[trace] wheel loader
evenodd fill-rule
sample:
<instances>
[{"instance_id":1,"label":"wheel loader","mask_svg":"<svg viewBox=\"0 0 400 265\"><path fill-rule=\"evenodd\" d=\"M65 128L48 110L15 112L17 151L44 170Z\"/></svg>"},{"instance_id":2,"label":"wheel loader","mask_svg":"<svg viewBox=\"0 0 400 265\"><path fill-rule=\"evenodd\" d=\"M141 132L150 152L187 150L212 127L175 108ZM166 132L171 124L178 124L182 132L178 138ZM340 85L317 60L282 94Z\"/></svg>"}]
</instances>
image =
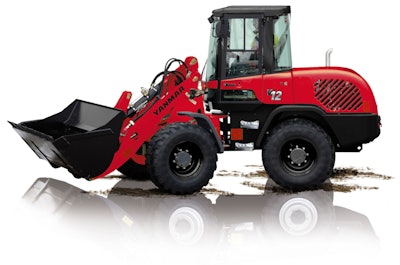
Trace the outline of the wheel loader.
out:
<instances>
[{"instance_id":1,"label":"wheel loader","mask_svg":"<svg viewBox=\"0 0 400 265\"><path fill-rule=\"evenodd\" d=\"M229 6L214 10L208 20L211 25L209 44L209 52L204 75L199 72L199 63L195 57L189 56L184 60L172 59L167 62L163 71L156 75L149 88L142 88L140 98L133 100L132 92L124 91L113 108L77 99L60 112L44 119L11 124L23 139L40 158L46 160L54 167L64 167L75 177L91 180L103 177L117 170L130 177L148 177L163 191L174 194L193 194L209 183L216 169L217 155L225 151L262 150L262 160L269 177L278 184L290 190L301 190L317 186L330 177L335 161L335 152L360 152L363 144L373 141L379 135L381 123L373 93L369 85L361 76L351 69L327 65L319 67L292 68L290 37L290 6Z\"/></svg>"}]
</instances>

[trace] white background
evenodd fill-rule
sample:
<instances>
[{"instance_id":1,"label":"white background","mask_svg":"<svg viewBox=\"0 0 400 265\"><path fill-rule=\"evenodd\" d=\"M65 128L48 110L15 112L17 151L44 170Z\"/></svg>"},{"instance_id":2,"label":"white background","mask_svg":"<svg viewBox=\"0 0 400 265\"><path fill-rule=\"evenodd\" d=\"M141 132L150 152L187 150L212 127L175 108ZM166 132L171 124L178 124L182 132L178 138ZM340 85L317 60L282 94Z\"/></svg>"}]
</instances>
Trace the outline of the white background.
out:
<instances>
[{"instance_id":1,"label":"white background","mask_svg":"<svg viewBox=\"0 0 400 265\"><path fill-rule=\"evenodd\" d=\"M381 242L385 255L390 256L397 249L394 245L399 236L398 197L398 134L398 82L399 40L395 7L391 1L238 1L191 2L187 1L102 1L74 0L65 1L45 0L27 1L0 1L0 140L2 172L2 184L0 204L5 213L13 209L29 186L39 177L47 177L71 180L72 176L62 169L55 170L43 161L38 160L6 121L18 122L46 117L61 110L76 98L111 106L115 104L123 90L129 90L137 94L141 86L147 87L155 75L162 70L166 61L171 57L182 58L192 55L197 57L202 68L207 58L209 30L208 18L214 9L232 5L292 5L291 27L293 67L324 65L325 50L333 48L332 65L353 68L368 81L374 92L382 120L382 132L380 137L372 143L365 145L362 153L338 154L336 166L370 168L377 173L391 175L394 179L380 184L380 189L376 191L366 191L335 195L335 205L341 205L366 215L370 220ZM76 181L76 185L91 190L105 183ZM4 243L22 239L13 233L1 238ZM0 221L12 226L12 216L6 215ZM235 161L222 159L219 170ZM262 164L258 156L249 159L249 163ZM228 156L232 159L243 160L240 154Z\"/></svg>"}]
</instances>

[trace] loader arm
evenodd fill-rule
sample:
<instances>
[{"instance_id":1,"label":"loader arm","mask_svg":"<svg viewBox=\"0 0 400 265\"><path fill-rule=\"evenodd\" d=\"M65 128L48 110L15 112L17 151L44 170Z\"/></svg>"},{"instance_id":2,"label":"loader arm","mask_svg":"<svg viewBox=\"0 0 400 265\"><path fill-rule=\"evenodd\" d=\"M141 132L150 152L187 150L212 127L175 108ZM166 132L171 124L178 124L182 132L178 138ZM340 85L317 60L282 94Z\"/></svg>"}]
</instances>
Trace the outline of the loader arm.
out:
<instances>
[{"instance_id":1,"label":"loader arm","mask_svg":"<svg viewBox=\"0 0 400 265\"><path fill-rule=\"evenodd\" d=\"M179 66L176 70L163 77L160 94L151 99L146 105L131 117L128 117L124 120L120 135L120 145L113 158L108 168L102 173L92 179L104 177L120 167L131 158L135 163L144 165L145 161L145 156L137 153L142 145L150 141L152 136L156 134L158 130L168 124L180 122L189 122L196 123L196 119L187 115L179 115L181 111L197 113L204 113L203 97L199 96L193 96L193 91L197 89L201 76L198 70L198 65L196 57L188 57L183 64ZM123 94L118 105L124 105L125 98L130 94ZM129 114L129 107L125 112Z\"/></svg>"},{"instance_id":2,"label":"loader arm","mask_svg":"<svg viewBox=\"0 0 400 265\"><path fill-rule=\"evenodd\" d=\"M18 124L10 122L13 127L39 158L46 160L54 167L64 167L76 177L90 180L103 177L118 169L130 159L142 166L145 162L144 154L138 154L138 150L160 129L165 125L176 122L197 122L193 117L177 115L181 110L196 113L204 113L202 97L194 96L201 78L198 68L198 63L196 57L188 57L184 62L176 59L168 62L165 69L161 74L162 78L161 82L155 84L157 79L153 80L152 88L137 101L130 104L132 93L128 91L124 91L114 108L80 100L76 100L62 111L58 113L41 120L26 121ZM176 69L169 70L172 64L177 61L181 64Z\"/></svg>"}]
</instances>

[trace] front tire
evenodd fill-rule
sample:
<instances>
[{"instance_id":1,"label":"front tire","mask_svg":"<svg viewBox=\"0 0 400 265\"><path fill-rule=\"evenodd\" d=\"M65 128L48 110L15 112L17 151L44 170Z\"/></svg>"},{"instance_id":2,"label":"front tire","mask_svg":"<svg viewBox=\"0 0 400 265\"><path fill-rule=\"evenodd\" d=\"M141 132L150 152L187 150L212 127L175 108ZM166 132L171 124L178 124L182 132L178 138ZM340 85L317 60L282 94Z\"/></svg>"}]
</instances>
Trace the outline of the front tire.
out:
<instances>
[{"instance_id":1,"label":"front tire","mask_svg":"<svg viewBox=\"0 0 400 265\"><path fill-rule=\"evenodd\" d=\"M278 184L290 190L302 190L321 185L325 180L329 178L332 172L335 160L335 151L331 139L324 130L312 122L307 120L299 119L290 119L279 124L273 129L264 143L262 150L262 158L264 166L271 179L272 179Z\"/></svg>"},{"instance_id":2,"label":"front tire","mask_svg":"<svg viewBox=\"0 0 400 265\"><path fill-rule=\"evenodd\" d=\"M179 123L164 126L152 139L149 146L146 158L146 163L151 180L162 190L174 194L191 194L198 191L210 181L216 168L217 154L216 144L208 132L199 126L191 124Z\"/></svg>"},{"instance_id":3,"label":"front tire","mask_svg":"<svg viewBox=\"0 0 400 265\"><path fill-rule=\"evenodd\" d=\"M146 167L147 166L138 164L131 159L129 159L126 163L119 168L118 171L126 176L127 178L135 180L147 180L149 179L149 175L146 169Z\"/></svg>"}]
</instances>

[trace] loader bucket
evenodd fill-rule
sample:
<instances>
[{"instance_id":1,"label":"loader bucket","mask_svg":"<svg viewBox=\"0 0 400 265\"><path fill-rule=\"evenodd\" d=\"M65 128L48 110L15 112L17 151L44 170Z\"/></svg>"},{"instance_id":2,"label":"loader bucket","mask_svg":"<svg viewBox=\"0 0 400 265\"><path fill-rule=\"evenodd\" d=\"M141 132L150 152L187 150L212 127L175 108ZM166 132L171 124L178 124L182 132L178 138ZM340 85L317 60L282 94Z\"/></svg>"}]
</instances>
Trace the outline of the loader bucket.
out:
<instances>
[{"instance_id":1,"label":"loader bucket","mask_svg":"<svg viewBox=\"0 0 400 265\"><path fill-rule=\"evenodd\" d=\"M41 120L28 121L17 124L10 122L10 123L22 138L41 159L45 159L54 167L62 167L66 168L76 177L83 177L89 179L93 178L105 171L111 162L115 153L119 146L119 139L120 131L125 115L124 111L79 100L75 100L61 112Z\"/></svg>"}]
</instances>

